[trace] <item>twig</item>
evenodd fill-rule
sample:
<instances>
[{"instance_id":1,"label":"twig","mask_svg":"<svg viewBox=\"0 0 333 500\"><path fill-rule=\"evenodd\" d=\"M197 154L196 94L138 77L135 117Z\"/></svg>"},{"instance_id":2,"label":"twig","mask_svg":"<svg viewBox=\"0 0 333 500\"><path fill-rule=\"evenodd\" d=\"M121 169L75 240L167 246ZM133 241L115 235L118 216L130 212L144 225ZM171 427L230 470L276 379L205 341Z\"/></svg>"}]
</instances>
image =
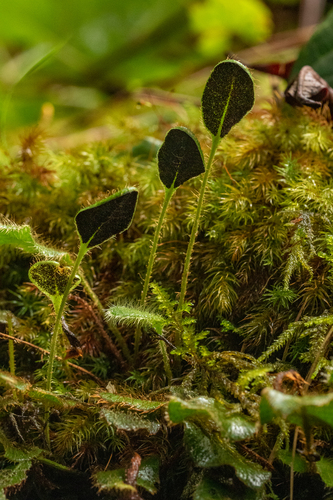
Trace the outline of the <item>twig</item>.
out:
<instances>
[{"instance_id":1,"label":"twig","mask_svg":"<svg viewBox=\"0 0 333 500\"><path fill-rule=\"evenodd\" d=\"M50 351L44 349L29 342L17 338L4 333L0 332L0 336L5 338L11 340L24 344L37 350L38 350L44 354L49 355ZM68 362L68 365L84 373L85 373L95 379L99 384L103 386L105 385L103 381L96 376L94 374L80 366L70 362ZM59 356L55 356L57 360L63 361L61 360L63 359Z\"/></svg>"}]
</instances>

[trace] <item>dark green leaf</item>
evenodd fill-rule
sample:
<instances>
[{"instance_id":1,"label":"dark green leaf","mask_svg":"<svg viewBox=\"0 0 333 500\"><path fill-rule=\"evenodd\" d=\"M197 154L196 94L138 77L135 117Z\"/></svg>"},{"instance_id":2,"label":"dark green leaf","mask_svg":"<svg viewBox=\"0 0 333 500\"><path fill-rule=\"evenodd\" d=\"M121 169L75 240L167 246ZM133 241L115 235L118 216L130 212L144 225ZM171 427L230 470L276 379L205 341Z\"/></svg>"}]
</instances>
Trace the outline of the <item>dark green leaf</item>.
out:
<instances>
[{"instance_id":1,"label":"dark green leaf","mask_svg":"<svg viewBox=\"0 0 333 500\"><path fill-rule=\"evenodd\" d=\"M333 10L331 10L324 21L318 27L307 44L301 49L297 60L292 69L291 78L292 80L296 76L303 66L309 65L331 86L333 86Z\"/></svg>"},{"instance_id":2,"label":"dark green leaf","mask_svg":"<svg viewBox=\"0 0 333 500\"><path fill-rule=\"evenodd\" d=\"M153 494L157 493L156 483L159 483L159 458L156 456L152 456L142 460L139 470L137 478L137 485L146 489L149 493Z\"/></svg>"},{"instance_id":3,"label":"dark green leaf","mask_svg":"<svg viewBox=\"0 0 333 500\"><path fill-rule=\"evenodd\" d=\"M234 125L238 123L252 108L254 104L254 86L252 78L246 67L237 61L231 60L227 60L218 64L213 70L208 80L203 93L202 102L202 110L204 123L208 130L215 136L224 137Z\"/></svg>"},{"instance_id":4,"label":"dark green leaf","mask_svg":"<svg viewBox=\"0 0 333 500\"><path fill-rule=\"evenodd\" d=\"M142 459L137 478L137 485L145 489L150 493L154 495L157 491L155 484L159 482L159 458L155 456ZM125 468L115 469L116 470L98 472L93 475L93 479L96 486L101 490L113 490L111 489L126 490L136 492L136 488L125 483Z\"/></svg>"},{"instance_id":5,"label":"dark green leaf","mask_svg":"<svg viewBox=\"0 0 333 500\"><path fill-rule=\"evenodd\" d=\"M196 465L203 468L216 467L223 465L229 465L234 467L236 476L249 487L253 489L260 489L270 478L271 474L263 470L259 465L246 461L235 449L228 440L218 439L212 435L209 438L198 426L189 423L185 423L185 443Z\"/></svg>"},{"instance_id":6,"label":"dark green leaf","mask_svg":"<svg viewBox=\"0 0 333 500\"><path fill-rule=\"evenodd\" d=\"M238 414L234 414L228 415L227 411L223 404L213 398L199 397L188 401L184 401L179 399L174 398L169 402L168 409L170 419L175 423L179 423L185 421L194 421L214 428L221 433L221 436L226 437L235 441L245 439L251 437L255 432L255 424L243 416Z\"/></svg>"},{"instance_id":7,"label":"dark green leaf","mask_svg":"<svg viewBox=\"0 0 333 500\"><path fill-rule=\"evenodd\" d=\"M193 133L184 127L179 127L169 130L161 147L158 152L158 165L160 178L163 184L168 188L172 187L176 188L188 180L199 175L205 171L203 156L200 145Z\"/></svg>"},{"instance_id":8,"label":"dark green leaf","mask_svg":"<svg viewBox=\"0 0 333 500\"><path fill-rule=\"evenodd\" d=\"M113 236L126 230L131 224L137 203L138 191L134 188L129 188L118 192L101 201L82 210L76 215L75 220L78 232L82 243L89 248L99 245Z\"/></svg>"},{"instance_id":9,"label":"dark green leaf","mask_svg":"<svg viewBox=\"0 0 333 500\"><path fill-rule=\"evenodd\" d=\"M333 393L323 395L305 396L301 397L288 395L276 390L266 388L262 392L262 400L260 406L260 418L262 424L268 423L276 416L282 417L292 423L300 426L304 429L310 425L329 425L333 428Z\"/></svg>"},{"instance_id":10,"label":"dark green leaf","mask_svg":"<svg viewBox=\"0 0 333 500\"><path fill-rule=\"evenodd\" d=\"M161 426L157 421L151 420L146 417L137 415L137 414L128 412L112 410L102 409L101 414L106 420L110 424L118 429L128 431L132 431L145 430L149 432L149 434L156 434L160 430Z\"/></svg>"},{"instance_id":11,"label":"dark green leaf","mask_svg":"<svg viewBox=\"0 0 333 500\"><path fill-rule=\"evenodd\" d=\"M26 473L30 468L32 464L31 460L25 460L12 467L1 470L0 481L0 488L5 488L19 484L26 479Z\"/></svg>"},{"instance_id":12,"label":"dark green leaf","mask_svg":"<svg viewBox=\"0 0 333 500\"><path fill-rule=\"evenodd\" d=\"M32 447L26 450L25 450L12 446L6 448L5 457L9 460L14 462L18 462L30 460L37 457L44 451L37 447Z\"/></svg>"},{"instance_id":13,"label":"dark green leaf","mask_svg":"<svg viewBox=\"0 0 333 500\"><path fill-rule=\"evenodd\" d=\"M62 266L57 262L51 261L36 262L29 270L29 278L39 289L53 301L61 298L65 291L71 272L71 268L66 266ZM80 277L76 275L70 290L73 290L81 281Z\"/></svg>"},{"instance_id":14,"label":"dark green leaf","mask_svg":"<svg viewBox=\"0 0 333 500\"><path fill-rule=\"evenodd\" d=\"M229 496L227 487L214 480L210 478L204 478L199 484L194 493L193 500L234 500Z\"/></svg>"}]
</instances>

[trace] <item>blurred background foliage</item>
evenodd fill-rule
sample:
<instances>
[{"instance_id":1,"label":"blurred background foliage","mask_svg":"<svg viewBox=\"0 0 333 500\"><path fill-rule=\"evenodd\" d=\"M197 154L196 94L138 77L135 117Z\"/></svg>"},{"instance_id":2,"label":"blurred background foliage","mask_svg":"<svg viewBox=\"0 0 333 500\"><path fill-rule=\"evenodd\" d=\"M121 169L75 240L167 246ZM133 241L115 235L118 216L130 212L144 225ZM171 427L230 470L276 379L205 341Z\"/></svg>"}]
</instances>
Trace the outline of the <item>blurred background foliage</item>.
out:
<instances>
[{"instance_id":1,"label":"blurred background foliage","mask_svg":"<svg viewBox=\"0 0 333 500\"><path fill-rule=\"evenodd\" d=\"M288 29L297 26L299 0L186 0L47 0L2 0L0 22L0 98L2 105L2 115L8 129L19 127L38 122L42 113L55 113L56 118L65 117L76 111L93 110L103 105L109 97L123 91L131 91L143 86L161 86L170 90L177 82L191 73L216 62L246 47L264 42L275 30ZM12 93L10 105L7 97Z\"/></svg>"}]
</instances>

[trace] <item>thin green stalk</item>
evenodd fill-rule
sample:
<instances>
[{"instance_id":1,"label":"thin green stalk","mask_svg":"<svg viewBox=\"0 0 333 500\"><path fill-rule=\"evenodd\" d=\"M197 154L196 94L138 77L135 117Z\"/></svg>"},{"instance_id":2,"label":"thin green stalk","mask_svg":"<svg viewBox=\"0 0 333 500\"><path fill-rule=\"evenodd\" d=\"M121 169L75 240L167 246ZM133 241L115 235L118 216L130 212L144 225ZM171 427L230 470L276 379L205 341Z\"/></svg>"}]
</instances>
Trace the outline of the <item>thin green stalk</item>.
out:
<instances>
[{"instance_id":1,"label":"thin green stalk","mask_svg":"<svg viewBox=\"0 0 333 500\"><path fill-rule=\"evenodd\" d=\"M172 186L168 189L166 189L165 196L162 208L157 225L155 231L152 245L149 257L145 279L140 301L140 304L142 307L145 303L147 297L151 275L156 253L158 243L162 225L167 208L171 199L173 195L176 190ZM134 355L136 359L138 354L141 338L141 328L137 326L135 333L135 338Z\"/></svg>"},{"instance_id":2,"label":"thin green stalk","mask_svg":"<svg viewBox=\"0 0 333 500\"><path fill-rule=\"evenodd\" d=\"M166 346L163 340L160 340L159 342L159 346L162 354L165 372L167 376L168 380L168 383L171 384L172 378L172 373L168 355L167 351Z\"/></svg>"},{"instance_id":3,"label":"thin green stalk","mask_svg":"<svg viewBox=\"0 0 333 500\"><path fill-rule=\"evenodd\" d=\"M15 360L14 345L14 341L10 338L8 342L9 362L9 366L11 375L15 376ZM12 318L8 315L7 319L8 329L9 335L14 336L12 321Z\"/></svg>"},{"instance_id":4,"label":"thin green stalk","mask_svg":"<svg viewBox=\"0 0 333 500\"><path fill-rule=\"evenodd\" d=\"M159 218L158 223L155 230L152 247L150 252L145 279L143 290L141 296L140 305L143 306L146 300L148 292L151 275L156 253L157 246L164 217L168 206L171 199L173 195L176 190L172 187L166 190L165 196L161 212Z\"/></svg>"},{"instance_id":5,"label":"thin green stalk","mask_svg":"<svg viewBox=\"0 0 333 500\"><path fill-rule=\"evenodd\" d=\"M48 366L47 375L46 390L51 391L53 369L54 359L56 355L57 340L59 332L61 329L61 321L67 300L71 287L74 278L77 273L77 271L84 256L87 251L87 245L81 245L70 276L67 283L61 302L57 308L56 315L56 320L53 332L50 348L50 354Z\"/></svg>"},{"instance_id":6,"label":"thin green stalk","mask_svg":"<svg viewBox=\"0 0 333 500\"><path fill-rule=\"evenodd\" d=\"M178 309L181 309L184 303L187 287L190 263L193 248L198 230L201 213L202 209L205 190L210 172L211 167L218 145L220 141L220 137L218 134L213 140L210 154L207 165L205 170L205 174L203 180L199 197L197 209L191 233L186 255L183 273L182 276L181 289L178 307ZM176 347L180 346L179 345L179 338L175 340Z\"/></svg>"}]
</instances>

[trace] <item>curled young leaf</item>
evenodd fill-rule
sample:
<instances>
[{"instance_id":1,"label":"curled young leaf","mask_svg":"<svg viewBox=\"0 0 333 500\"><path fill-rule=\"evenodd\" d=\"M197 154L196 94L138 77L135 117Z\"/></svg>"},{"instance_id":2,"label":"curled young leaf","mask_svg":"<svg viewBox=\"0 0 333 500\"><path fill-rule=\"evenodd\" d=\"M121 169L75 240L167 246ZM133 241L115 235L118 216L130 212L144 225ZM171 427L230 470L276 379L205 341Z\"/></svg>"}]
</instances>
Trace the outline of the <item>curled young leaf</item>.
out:
<instances>
[{"instance_id":1,"label":"curled young leaf","mask_svg":"<svg viewBox=\"0 0 333 500\"><path fill-rule=\"evenodd\" d=\"M71 268L66 266L66 267L61 266L58 262L52 261L42 261L34 264L29 271L29 277L32 283L34 283L39 289L41 291L50 298L53 302L63 296L71 273ZM70 290L74 289L81 282L79 276L75 276Z\"/></svg>"},{"instance_id":2,"label":"curled young leaf","mask_svg":"<svg viewBox=\"0 0 333 500\"><path fill-rule=\"evenodd\" d=\"M200 145L193 133L184 127L177 127L171 129L166 136L164 142L158 152L158 163L160 179L164 185L168 188L172 187L177 188L186 181L201 174L205 171L203 156Z\"/></svg>"},{"instance_id":3,"label":"curled young leaf","mask_svg":"<svg viewBox=\"0 0 333 500\"><path fill-rule=\"evenodd\" d=\"M208 130L215 136L224 137L234 125L238 123L252 108L254 104L254 85L250 73L244 65L237 61L233 60L226 60L215 66L206 84L202 98L202 106L203 120Z\"/></svg>"},{"instance_id":4,"label":"curled young leaf","mask_svg":"<svg viewBox=\"0 0 333 500\"><path fill-rule=\"evenodd\" d=\"M82 243L88 246L86 248L92 248L102 243L112 237L126 230L131 224L137 203L138 191L134 188L127 188L112 195L105 199L79 211L75 218L78 233Z\"/></svg>"}]
</instances>

